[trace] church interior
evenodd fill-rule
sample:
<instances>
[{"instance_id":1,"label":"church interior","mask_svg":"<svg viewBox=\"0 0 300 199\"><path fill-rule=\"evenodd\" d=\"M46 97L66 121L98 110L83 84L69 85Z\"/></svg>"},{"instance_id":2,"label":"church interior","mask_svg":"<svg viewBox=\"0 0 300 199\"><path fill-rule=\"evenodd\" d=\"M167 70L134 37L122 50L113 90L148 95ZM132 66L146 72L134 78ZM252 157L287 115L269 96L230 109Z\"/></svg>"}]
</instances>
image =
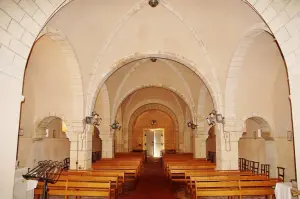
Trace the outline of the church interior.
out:
<instances>
[{"instance_id":1,"label":"church interior","mask_svg":"<svg viewBox=\"0 0 300 199\"><path fill-rule=\"evenodd\" d=\"M207 199L240 198L254 199L267 198L288 199L300 197L300 136L300 32L300 1L292 0L99 0L0 0L0 117L1 121L0 130L3 141L0 145L1 156L0 173L4 180L0 180L0 196L4 199L114 198L129 199L157 198L168 199L203 198Z\"/></svg>"}]
</instances>

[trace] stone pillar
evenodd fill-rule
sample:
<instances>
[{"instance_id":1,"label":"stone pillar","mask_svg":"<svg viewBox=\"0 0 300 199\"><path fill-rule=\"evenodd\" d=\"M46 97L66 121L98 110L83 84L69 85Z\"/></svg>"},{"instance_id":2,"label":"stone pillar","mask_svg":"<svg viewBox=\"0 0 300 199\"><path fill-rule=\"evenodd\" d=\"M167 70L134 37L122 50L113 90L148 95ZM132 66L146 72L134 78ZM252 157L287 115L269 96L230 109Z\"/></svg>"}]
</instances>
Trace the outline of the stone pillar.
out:
<instances>
[{"instance_id":1,"label":"stone pillar","mask_svg":"<svg viewBox=\"0 0 300 199\"><path fill-rule=\"evenodd\" d=\"M102 158L114 158L114 144L113 133L109 132L105 132L105 133L103 132L100 136L102 140Z\"/></svg>"},{"instance_id":2,"label":"stone pillar","mask_svg":"<svg viewBox=\"0 0 300 199\"><path fill-rule=\"evenodd\" d=\"M178 136L179 138L179 147L178 145L179 149L180 154L181 153L185 152L184 137L184 131L180 131Z\"/></svg>"},{"instance_id":3,"label":"stone pillar","mask_svg":"<svg viewBox=\"0 0 300 199\"><path fill-rule=\"evenodd\" d=\"M265 142L266 160L266 164L270 164L270 177L274 177L273 178L277 177L277 155L278 155L276 151L277 151L277 146L275 141L273 140L266 140Z\"/></svg>"},{"instance_id":4,"label":"stone pillar","mask_svg":"<svg viewBox=\"0 0 300 199\"><path fill-rule=\"evenodd\" d=\"M11 75L7 75L0 72L0 91L1 93L0 116L1 123L0 127L0 131L2 136L2 142L0 146L1 161L0 168L0 173L2 180L0 180L0 186L1 198L9 199L13 198L13 193L15 170L17 149L18 139L18 134L20 114L20 107L22 99L22 85L23 81L19 78L15 78ZM3 56L1 61L5 60L6 56ZM14 67L12 66L6 65L10 67Z\"/></svg>"},{"instance_id":5,"label":"stone pillar","mask_svg":"<svg viewBox=\"0 0 300 199\"><path fill-rule=\"evenodd\" d=\"M102 141L102 158L114 158L114 130L111 130L110 125L110 119L108 118L103 118L100 127L101 131L100 132L100 137Z\"/></svg>"},{"instance_id":6,"label":"stone pillar","mask_svg":"<svg viewBox=\"0 0 300 199\"><path fill-rule=\"evenodd\" d=\"M186 127L184 134L184 152L187 153L191 152L191 144L192 146L191 142L191 139L190 139L193 132L190 128Z\"/></svg>"},{"instance_id":7,"label":"stone pillar","mask_svg":"<svg viewBox=\"0 0 300 199\"><path fill-rule=\"evenodd\" d=\"M198 117L197 122L198 127L193 131L194 135L194 158L206 158L206 140L208 137L208 133L205 127L205 121L203 118L199 118Z\"/></svg>"},{"instance_id":8,"label":"stone pillar","mask_svg":"<svg viewBox=\"0 0 300 199\"><path fill-rule=\"evenodd\" d=\"M122 132L122 145L123 143L122 148L122 152L128 152L129 150L129 146L128 137L129 133L128 135L128 129L129 128L122 126L123 131Z\"/></svg>"},{"instance_id":9,"label":"stone pillar","mask_svg":"<svg viewBox=\"0 0 300 199\"><path fill-rule=\"evenodd\" d=\"M217 130L216 135L216 156L217 160L216 161L217 170L239 170L238 163L238 157L239 159L238 152L238 143L239 139L242 134L242 132L226 131L224 134L223 125L224 124L217 124L216 129Z\"/></svg>"},{"instance_id":10,"label":"stone pillar","mask_svg":"<svg viewBox=\"0 0 300 199\"><path fill-rule=\"evenodd\" d=\"M93 126L89 125L86 125L84 129L82 121L74 121L72 124L73 132L67 132L67 137L69 138L70 142L70 169L75 169L84 170L89 169L91 168L92 158L92 142Z\"/></svg>"},{"instance_id":11,"label":"stone pillar","mask_svg":"<svg viewBox=\"0 0 300 199\"><path fill-rule=\"evenodd\" d=\"M194 158L206 158L206 140L208 137L208 135L206 134L200 134L197 132L194 137L195 137L194 140L194 148L195 146Z\"/></svg>"}]
</instances>

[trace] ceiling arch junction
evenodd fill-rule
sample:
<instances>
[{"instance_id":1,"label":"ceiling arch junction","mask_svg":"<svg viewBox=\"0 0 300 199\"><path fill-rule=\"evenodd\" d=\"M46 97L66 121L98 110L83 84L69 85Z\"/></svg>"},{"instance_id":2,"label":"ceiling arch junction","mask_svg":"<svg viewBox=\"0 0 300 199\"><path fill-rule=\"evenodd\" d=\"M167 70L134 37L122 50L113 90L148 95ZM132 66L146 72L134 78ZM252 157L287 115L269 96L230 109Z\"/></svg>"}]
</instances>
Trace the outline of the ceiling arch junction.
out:
<instances>
[{"instance_id":1,"label":"ceiling arch junction","mask_svg":"<svg viewBox=\"0 0 300 199\"><path fill-rule=\"evenodd\" d=\"M88 66L90 70L84 72L88 75L88 80L84 80L85 84L86 104L85 113L89 114L93 108L97 97L97 92L111 75L128 63L151 57L166 58L181 63L196 73L207 87L213 101L214 107L218 112L227 116L231 112L227 112L229 108L228 104L224 105L227 100L223 100L224 94L224 85L226 85L228 67L234 51L239 41L247 30L260 28L269 31L268 27L257 13L254 13L247 3L241 3L239 0L227 2L226 4L214 1L204 2L197 2L197 6L190 6L191 2L187 1L184 5L176 1L160 1L159 6L155 9L149 7L147 1L139 0L120 6L115 1L111 1L107 6L112 6L121 12L116 12L113 16L103 17L107 14L98 1L91 1L86 5L90 8L88 12L84 10L77 12L81 7L81 1L77 0L72 2L60 10L59 15L55 15L49 22L49 25L62 30L68 37L72 43L78 55L81 65ZM184 87L190 87L184 94L186 99L190 99L194 119L198 113L199 97L190 86L188 79L185 75L181 76L182 72L177 69L178 80L180 77ZM139 39L152 38L158 39L149 31L142 32L143 27L147 30L152 28L152 25L156 25L164 24L164 20L154 20L161 15L170 21L172 26L167 30L162 27L154 29L166 42L161 42L165 45L159 45L161 40L145 44L138 41ZM91 22L87 24L84 20L77 20L66 18L70 12L80 13L78 17L83 18L90 16L92 14L99 15L98 19L105 19L105 21L91 19ZM118 102L121 103L118 99L122 94L122 88L119 88L111 103L111 112L115 114ZM210 18L214 21L227 20L226 25L216 27L207 22L206 18ZM82 45L91 45L90 59L87 59L87 53L79 49ZM223 7L231 5L237 8L238 12L229 12ZM180 38L176 36L171 38L169 33L175 30L181 31ZM70 28L70 25L83 27L81 31L75 32ZM149 14L152 21L157 21L154 23L147 21L147 27L145 27L145 21L139 19L146 19ZM217 37L216 33L222 28L225 38ZM126 34L131 27L137 27L130 35ZM125 79L131 77L136 71L132 70ZM124 48L119 49L120 41L124 41ZM92 24L95 28L91 31L87 32ZM241 18L240 22L236 23L235 18ZM150 83L141 85L155 85ZM82 42L84 38L86 42L82 44ZM85 60L92 60L89 63ZM132 42L135 38L137 42ZM148 50L150 49L160 49L158 50ZM221 47L226 45L225 49ZM171 42L167 42L168 38ZM117 52L112 54L109 52ZM184 48L188 46L189 49Z\"/></svg>"},{"instance_id":2,"label":"ceiling arch junction","mask_svg":"<svg viewBox=\"0 0 300 199\"><path fill-rule=\"evenodd\" d=\"M107 35L109 35L105 40L104 44L98 52L98 55L94 64L93 71L91 74L91 79L89 85L89 93L97 93L97 91L101 86L107 77L109 77L112 71L108 71L101 73L100 78L97 79L97 71L102 64L102 60L107 51L115 38L116 38L118 33L124 28L125 24L129 22L129 21L146 7L149 5L146 1L142 0L132 6L132 8L127 11L125 15L123 15L121 20L117 24L113 30ZM181 13L177 11L175 7L171 5L168 1L161 1L160 5L163 7L177 19L188 31L192 36L200 51L199 51L205 58L209 68L212 75L211 80L204 81L210 89L211 92L213 87L216 91L214 93L214 98L219 98L214 102L222 103L220 92L221 91L219 81L214 64L209 54L209 52L201 36L200 32L197 32L193 25L189 23L189 21L182 17ZM195 73L197 70L197 74L201 74L197 67L195 67ZM203 75L201 75L202 79L208 79ZM162 58L159 52L157 56ZM179 56L182 60L182 56L176 55L178 58ZM94 102L95 96L91 98ZM220 110L223 106L218 106ZM130 56L126 55L127 59ZM136 54L136 52L133 53ZM211 83L214 82L214 84Z\"/></svg>"}]
</instances>

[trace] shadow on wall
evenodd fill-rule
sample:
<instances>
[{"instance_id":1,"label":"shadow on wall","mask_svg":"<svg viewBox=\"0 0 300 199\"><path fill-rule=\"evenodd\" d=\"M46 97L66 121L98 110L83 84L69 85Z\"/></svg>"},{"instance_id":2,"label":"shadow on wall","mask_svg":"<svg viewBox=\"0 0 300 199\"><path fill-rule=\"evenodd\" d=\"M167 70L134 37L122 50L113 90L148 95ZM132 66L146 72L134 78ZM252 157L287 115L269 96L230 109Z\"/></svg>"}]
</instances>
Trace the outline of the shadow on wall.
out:
<instances>
[{"instance_id":1,"label":"shadow on wall","mask_svg":"<svg viewBox=\"0 0 300 199\"><path fill-rule=\"evenodd\" d=\"M17 158L19 162L19 167L27 167L31 168L36 166L39 161L44 160L56 160L61 161L66 158L70 156L70 142L66 136L65 132L66 130L64 122L60 118L54 117L48 117L41 121L37 130L39 134L38 139L36 135L29 137L23 137L21 134L19 137L19 143L18 154Z\"/></svg>"}]
</instances>

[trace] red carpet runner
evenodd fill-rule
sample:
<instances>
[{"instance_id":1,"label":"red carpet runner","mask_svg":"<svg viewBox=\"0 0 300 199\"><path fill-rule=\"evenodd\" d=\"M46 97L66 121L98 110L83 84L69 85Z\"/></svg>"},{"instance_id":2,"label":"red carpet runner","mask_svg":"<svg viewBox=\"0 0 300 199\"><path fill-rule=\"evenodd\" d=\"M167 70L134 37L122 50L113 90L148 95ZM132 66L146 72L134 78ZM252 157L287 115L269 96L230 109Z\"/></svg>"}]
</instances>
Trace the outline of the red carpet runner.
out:
<instances>
[{"instance_id":1,"label":"red carpet runner","mask_svg":"<svg viewBox=\"0 0 300 199\"><path fill-rule=\"evenodd\" d=\"M147 163L144 164L144 167L141 174L140 179L137 185L136 190L133 191L120 197L122 199L176 199L175 195L176 194L172 192L170 185L166 179L166 177L164 176L162 167L161 167L159 162L151 162Z\"/></svg>"}]
</instances>

